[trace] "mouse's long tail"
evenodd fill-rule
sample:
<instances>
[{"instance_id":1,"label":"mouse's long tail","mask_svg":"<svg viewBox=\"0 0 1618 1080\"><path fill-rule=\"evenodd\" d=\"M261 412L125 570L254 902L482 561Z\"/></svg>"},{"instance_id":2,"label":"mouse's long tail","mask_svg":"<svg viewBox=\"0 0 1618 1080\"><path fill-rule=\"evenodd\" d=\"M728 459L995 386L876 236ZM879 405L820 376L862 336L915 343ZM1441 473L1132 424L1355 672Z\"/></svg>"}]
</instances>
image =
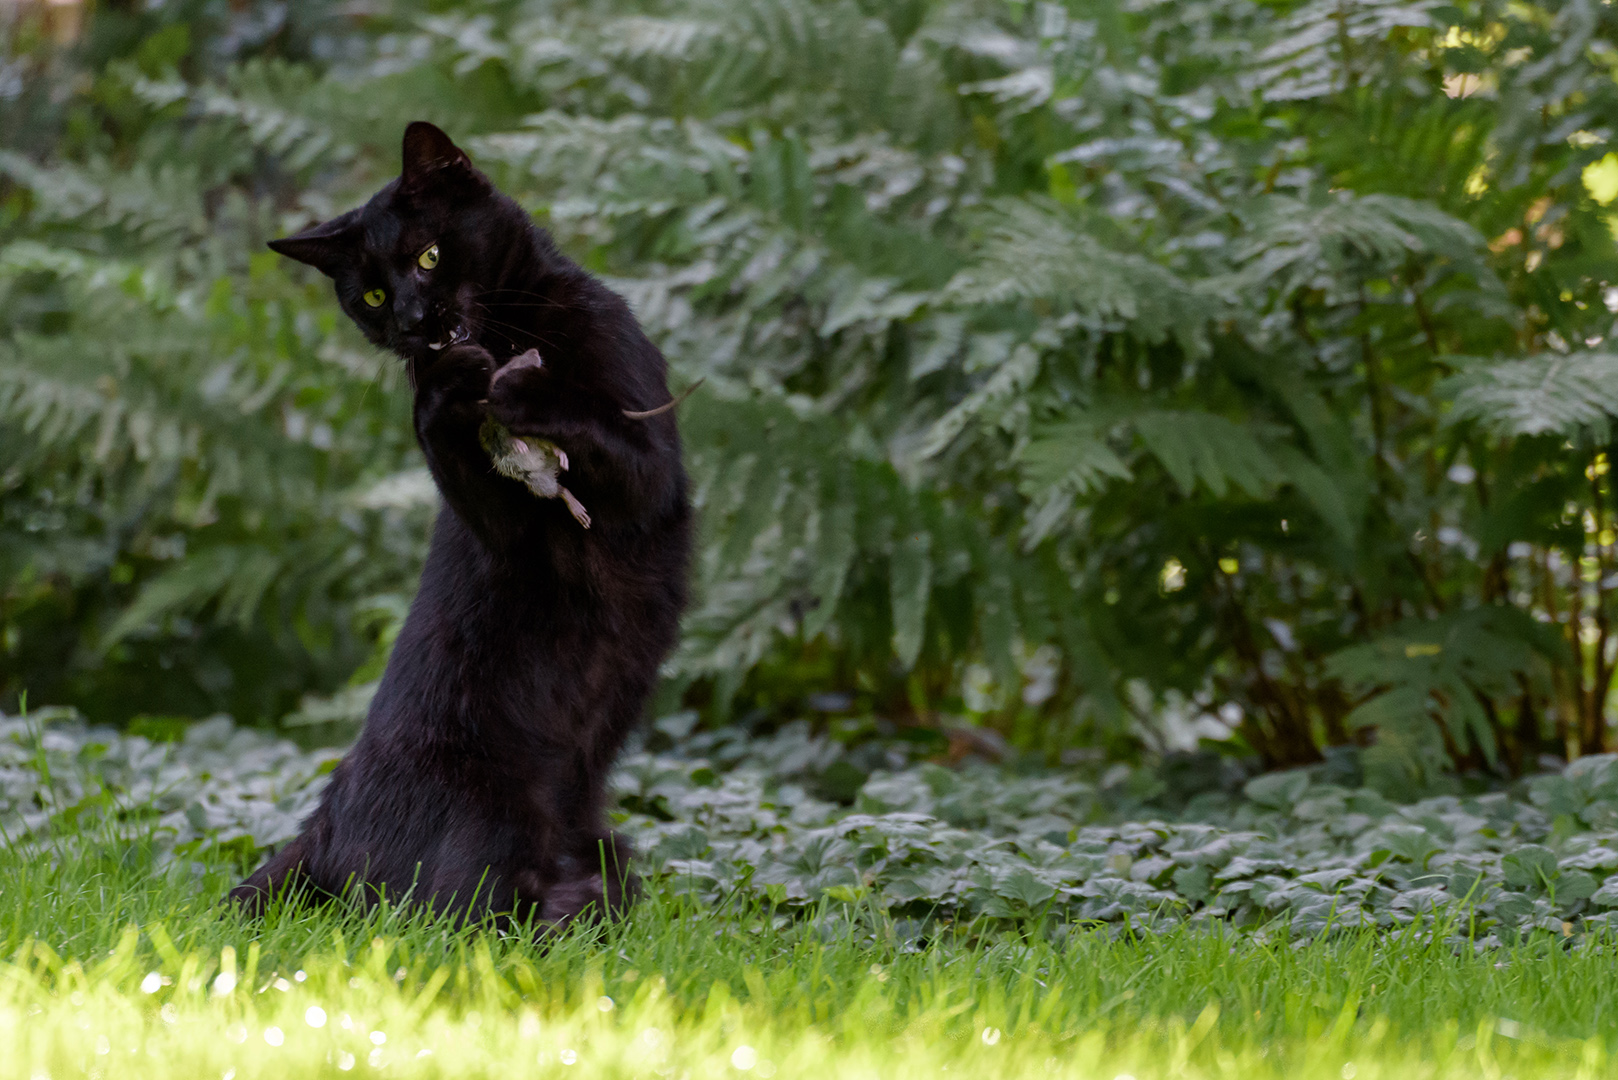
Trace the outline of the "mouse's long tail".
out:
<instances>
[{"instance_id":1,"label":"mouse's long tail","mask_svg":"<svg viewBox=\"0 0 1618 1080\"><path fill-rule=\"evenodd\" d=\"M638 420L651 418L672 410L682 403L705 382L705 378L700 378L677 397L663 405L650 410L640 411L622 410L624 415L628 418Z\"/></svg>"}]
</instances>

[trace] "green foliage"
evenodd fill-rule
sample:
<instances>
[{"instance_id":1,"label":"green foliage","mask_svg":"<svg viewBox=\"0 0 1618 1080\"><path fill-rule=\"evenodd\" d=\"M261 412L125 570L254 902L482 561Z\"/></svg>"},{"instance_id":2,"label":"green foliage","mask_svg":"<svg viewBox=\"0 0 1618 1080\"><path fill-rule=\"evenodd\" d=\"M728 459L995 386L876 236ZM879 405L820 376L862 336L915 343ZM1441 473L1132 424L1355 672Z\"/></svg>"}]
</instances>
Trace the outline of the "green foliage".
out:
<instances>
[{"instance_id":1,"label":"green foliage","mask_svg":"<svg viewBox=\"0 0 1618 1080\"><path fill-rule=\"evenodd\" d=\"M1562 660L1563 641L1520 610L1502 605L1482 607L1428 619L1411 619L1390 628L1373 643L1342 649L1329 658L1326 669L1353 691L1368 696L1347 718L1349 724L1362 724L1404 738L1405 745L1422 742L1430 712L1437 714L1438 729L1453 740L1471 740L1491 764L1497 763L1499 749L1488 711L1493 702L1517 694L1535 678L1544 679L1546 662Z\"/></svg>"},{"instance_id":2,"label":"green foliage","mask_svg":"<svg viewBox=\"0 0 1618 1080\"><path fill-rule=\"evenodd\" d=\"M1466 367L1451 383L1455 394L1450 417L1456 423L1471 421L1498 437L1558 435L1566 439L1586 437L1603 443L1609 440L1609 420L1618 414L1618 392L1614 391L1613 374L1618 371L1618 356L1592 351L1573 354L1554 353L1500 363L1480 363Z\"/></svg>"},{"instance_id":3,"label":"green foliage","mask_svg":"<svg viewBox=\"0 0 1618 1080\"><path fill-rule=\"evenodd\" d=\"M1506 792L1435 796L1399 806L1374 788L1341 786L1321 767L1269 773L1243 783L1239 769L1181 774L1172 791L1158 775L1115 768L1086 780L1071 771L994 766L976 758L955 769L927 757L928 746L901 738L834 740L796 722L764 738L748 738L734 726L692 734L693 714L675 714L656 723L650 743L625 755L612 781L616 827L636 843L639 869L656 894L688 896L707 911L738 902L765 905L773 917L841 922L918 941L957 931L990 935L1005 929L1067 935L1077 926L1159 934L1187 921L1315 938L1358 929L1412 929L1470 947L1512 945L1540 931L1601 938L1618 922L1618 755L1593 755ZM102 845L137 847L160 868L193 859L248 862L294 835L340 755L332 750L310 752L219 718L194 726L169 744L43 716L0 720L0 827L14 856L53 850L88 857ZM1424 671L1399 673L1393 693L1469 694L1482 678L1476 671L1452 675L1428 653ZM1510 663L1510 639L1499 635L1481 648L1466 641L1489 630L1456 626L1445 637L1446 648L1495 649ZM1396 735L1423 711L1419 700L1387 721Z\"/></svg>"},{"instance_id":4,"label":"green foliage","mask_svg":"<svg viewBox=\"0 0 1618 1080\"><path fill-rule=\"evenodd\" d=\"M243 38L234 16L149 14L75 59L12 37L30 86L54 86L0 160L0 439L8 462L0 520L7 687L86 702L98 716L148 711L280 716L305 694L304 720L351 712L374 669L322 704L394 625L365 615L408 594L424 526L395 368L363 352L317 279L258 253L262 239L354 203L390 174L405 119L441 121L571 252L622 290L671 359L677 386L708 380L681 412L703 529L695 608L665 692L720 718L738 708L799 712L806 687L853 693L857 707L922 720L971 711L1030 748L1162 742L1161 704L1233 705L1236 747L1276 766L1318 761L1322 746L1383 738L1388 757L1515 773L1554 753L1602 750L1613 661L1614 528L1608 468L1615 251L1609 215L1580 176L1609 152L1618 100L1611 5L1383 2L1021 5L978 0L664 0L658 3L397 4L335 32L318 4L298 11L296 33Z\"/></svg>"}]
</instances>

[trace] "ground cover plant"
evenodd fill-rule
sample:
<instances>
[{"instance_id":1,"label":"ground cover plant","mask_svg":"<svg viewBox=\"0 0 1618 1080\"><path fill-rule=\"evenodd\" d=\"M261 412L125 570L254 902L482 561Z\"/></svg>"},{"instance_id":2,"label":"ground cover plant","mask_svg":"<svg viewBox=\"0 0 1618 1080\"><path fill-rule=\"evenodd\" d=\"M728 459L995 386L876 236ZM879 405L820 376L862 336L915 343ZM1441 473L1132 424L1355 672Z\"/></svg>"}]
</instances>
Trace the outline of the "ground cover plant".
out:
<instances>
[{"instance_id":1,"label":"ground cover plant","mask_svg":"<svg viewBox=\"0 0 1618 1080\"><path fill-rule=\"evenodd\" d=\"M1138 796L1153 780L1123 771L1085 782L1066 770L1008 770L977 761L956 769L921 757L915 743L868 741L850 748L797 724L765 739L685 732L693 717L676 715L658 725L667 751L635 750L621 760L614 781L617 826L638 845L641 867L665 893L708 907L742 901L787 921L809 918L856 932L877 919L894 940L909 947L955 932L1037 927L1054 940L1089 932L1154 934L1174 925L1230 926L1288 939L1312 939L1353 930L1409 928L1465 948L1489 949L1543 932L1559 938L1601 937L1618 922L1618 755L1593 756L1509 790L1396 804L1372 789L1341 786L1307 770L1259 776L1228 792L1213 790L1171 812ZM338 752L310 751L220 719L190 728L179 742L161 744L72 721L0 719L0 828L18 852L58 851L63 826L104 842L139 846L160 864L227 859L250 862L295 835Z\"/></svg>"},{"instance_id":2,"label":"ground cover plant","mask_svg":"<svg viewBox=\"0 0 1618 1080\"><path fill-rule=\"evenodd\" d=\"M1611 962L1615 941L1602 923L1499 937L1429 903L1389 908L1385 925L1342 923L1301 949L1281 922L1244 930L1228 919L1134 918L988 905L973 918L916 920L855 893L848 877L828 877L810 902L783 902L734 873L768 845L741 828L696 854L734 867L722 888L669 854L654 856L648 896L622 925L577 930L547 944L433 921L407 909L277 906L261 924L245 925L218 902L237 878L246 829L280 830L331 753L311 753L220 722L167 745L45 717L5 721L0 910L0 1077L209 1077L384 1075L798 1076L1045 1075L1064 1077L1606 1076L1617 1047ZM776 775L779 791L814 774L831 752L792 732L743 753L634 755L626 764L621 801L662 798L661 816L703 822L771 812L739 782L749 773ZM1026 830L1089 816L1106 794L1041 788L1004 781L981 835L1009 835L1008 854L1029 850ZM1278 811L1238 802L1229 826L1287 829ZM806 812L803 822L773 825L808 851L825 810ZM668 770L678 760L687 780L653 792L632 774ZM1486 887L1541 896L1507 874ZM1553 834L1549 851L1590 850ZM1533 845L1502 837L1501 848L1519 855ZM1550 885L1572 871L1539 865ZM1268 866L1302 880L1305 866ZM916 771L893 760L892 777Z\"/></svg>"}]
</instances>

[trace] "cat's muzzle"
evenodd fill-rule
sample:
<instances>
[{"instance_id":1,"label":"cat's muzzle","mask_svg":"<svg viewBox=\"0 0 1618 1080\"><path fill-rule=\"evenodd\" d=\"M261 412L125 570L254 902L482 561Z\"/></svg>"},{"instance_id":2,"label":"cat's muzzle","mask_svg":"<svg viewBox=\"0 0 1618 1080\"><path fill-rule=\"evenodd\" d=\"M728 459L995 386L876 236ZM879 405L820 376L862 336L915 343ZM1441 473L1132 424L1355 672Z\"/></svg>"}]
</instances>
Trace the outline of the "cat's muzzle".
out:
<instances>
[{"instance_id":1,"label":"cat's muzzle","mask_svg":"<svg viewBox=\"0 0 1618 1080\"><path fill-rule=\"evenodd\" d=\"M470 336L464 326L456 326L440 341L427 344L427 348L434 351L440 351L445 348L465 342Z\"/></svg>"}]
</instances>

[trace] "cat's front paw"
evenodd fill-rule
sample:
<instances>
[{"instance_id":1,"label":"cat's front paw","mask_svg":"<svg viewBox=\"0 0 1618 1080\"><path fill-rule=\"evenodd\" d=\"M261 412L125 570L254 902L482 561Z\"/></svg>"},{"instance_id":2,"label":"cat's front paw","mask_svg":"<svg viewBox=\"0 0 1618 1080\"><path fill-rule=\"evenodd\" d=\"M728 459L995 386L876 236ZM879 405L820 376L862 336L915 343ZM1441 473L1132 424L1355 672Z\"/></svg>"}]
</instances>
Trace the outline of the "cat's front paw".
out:
<instances>
[{"instance_id":1,"label":"cat's front paw","mask_svg":"<svg viewBox=\"0 0 1618 1080\"><path fill-rule=\"evenodd\" d=\"M482 400L488 393L491 377L498 366L490 353L480 345L463 343L413 359L411 373L418 394L451 395Z\"/></svg>"}]
</instances>

